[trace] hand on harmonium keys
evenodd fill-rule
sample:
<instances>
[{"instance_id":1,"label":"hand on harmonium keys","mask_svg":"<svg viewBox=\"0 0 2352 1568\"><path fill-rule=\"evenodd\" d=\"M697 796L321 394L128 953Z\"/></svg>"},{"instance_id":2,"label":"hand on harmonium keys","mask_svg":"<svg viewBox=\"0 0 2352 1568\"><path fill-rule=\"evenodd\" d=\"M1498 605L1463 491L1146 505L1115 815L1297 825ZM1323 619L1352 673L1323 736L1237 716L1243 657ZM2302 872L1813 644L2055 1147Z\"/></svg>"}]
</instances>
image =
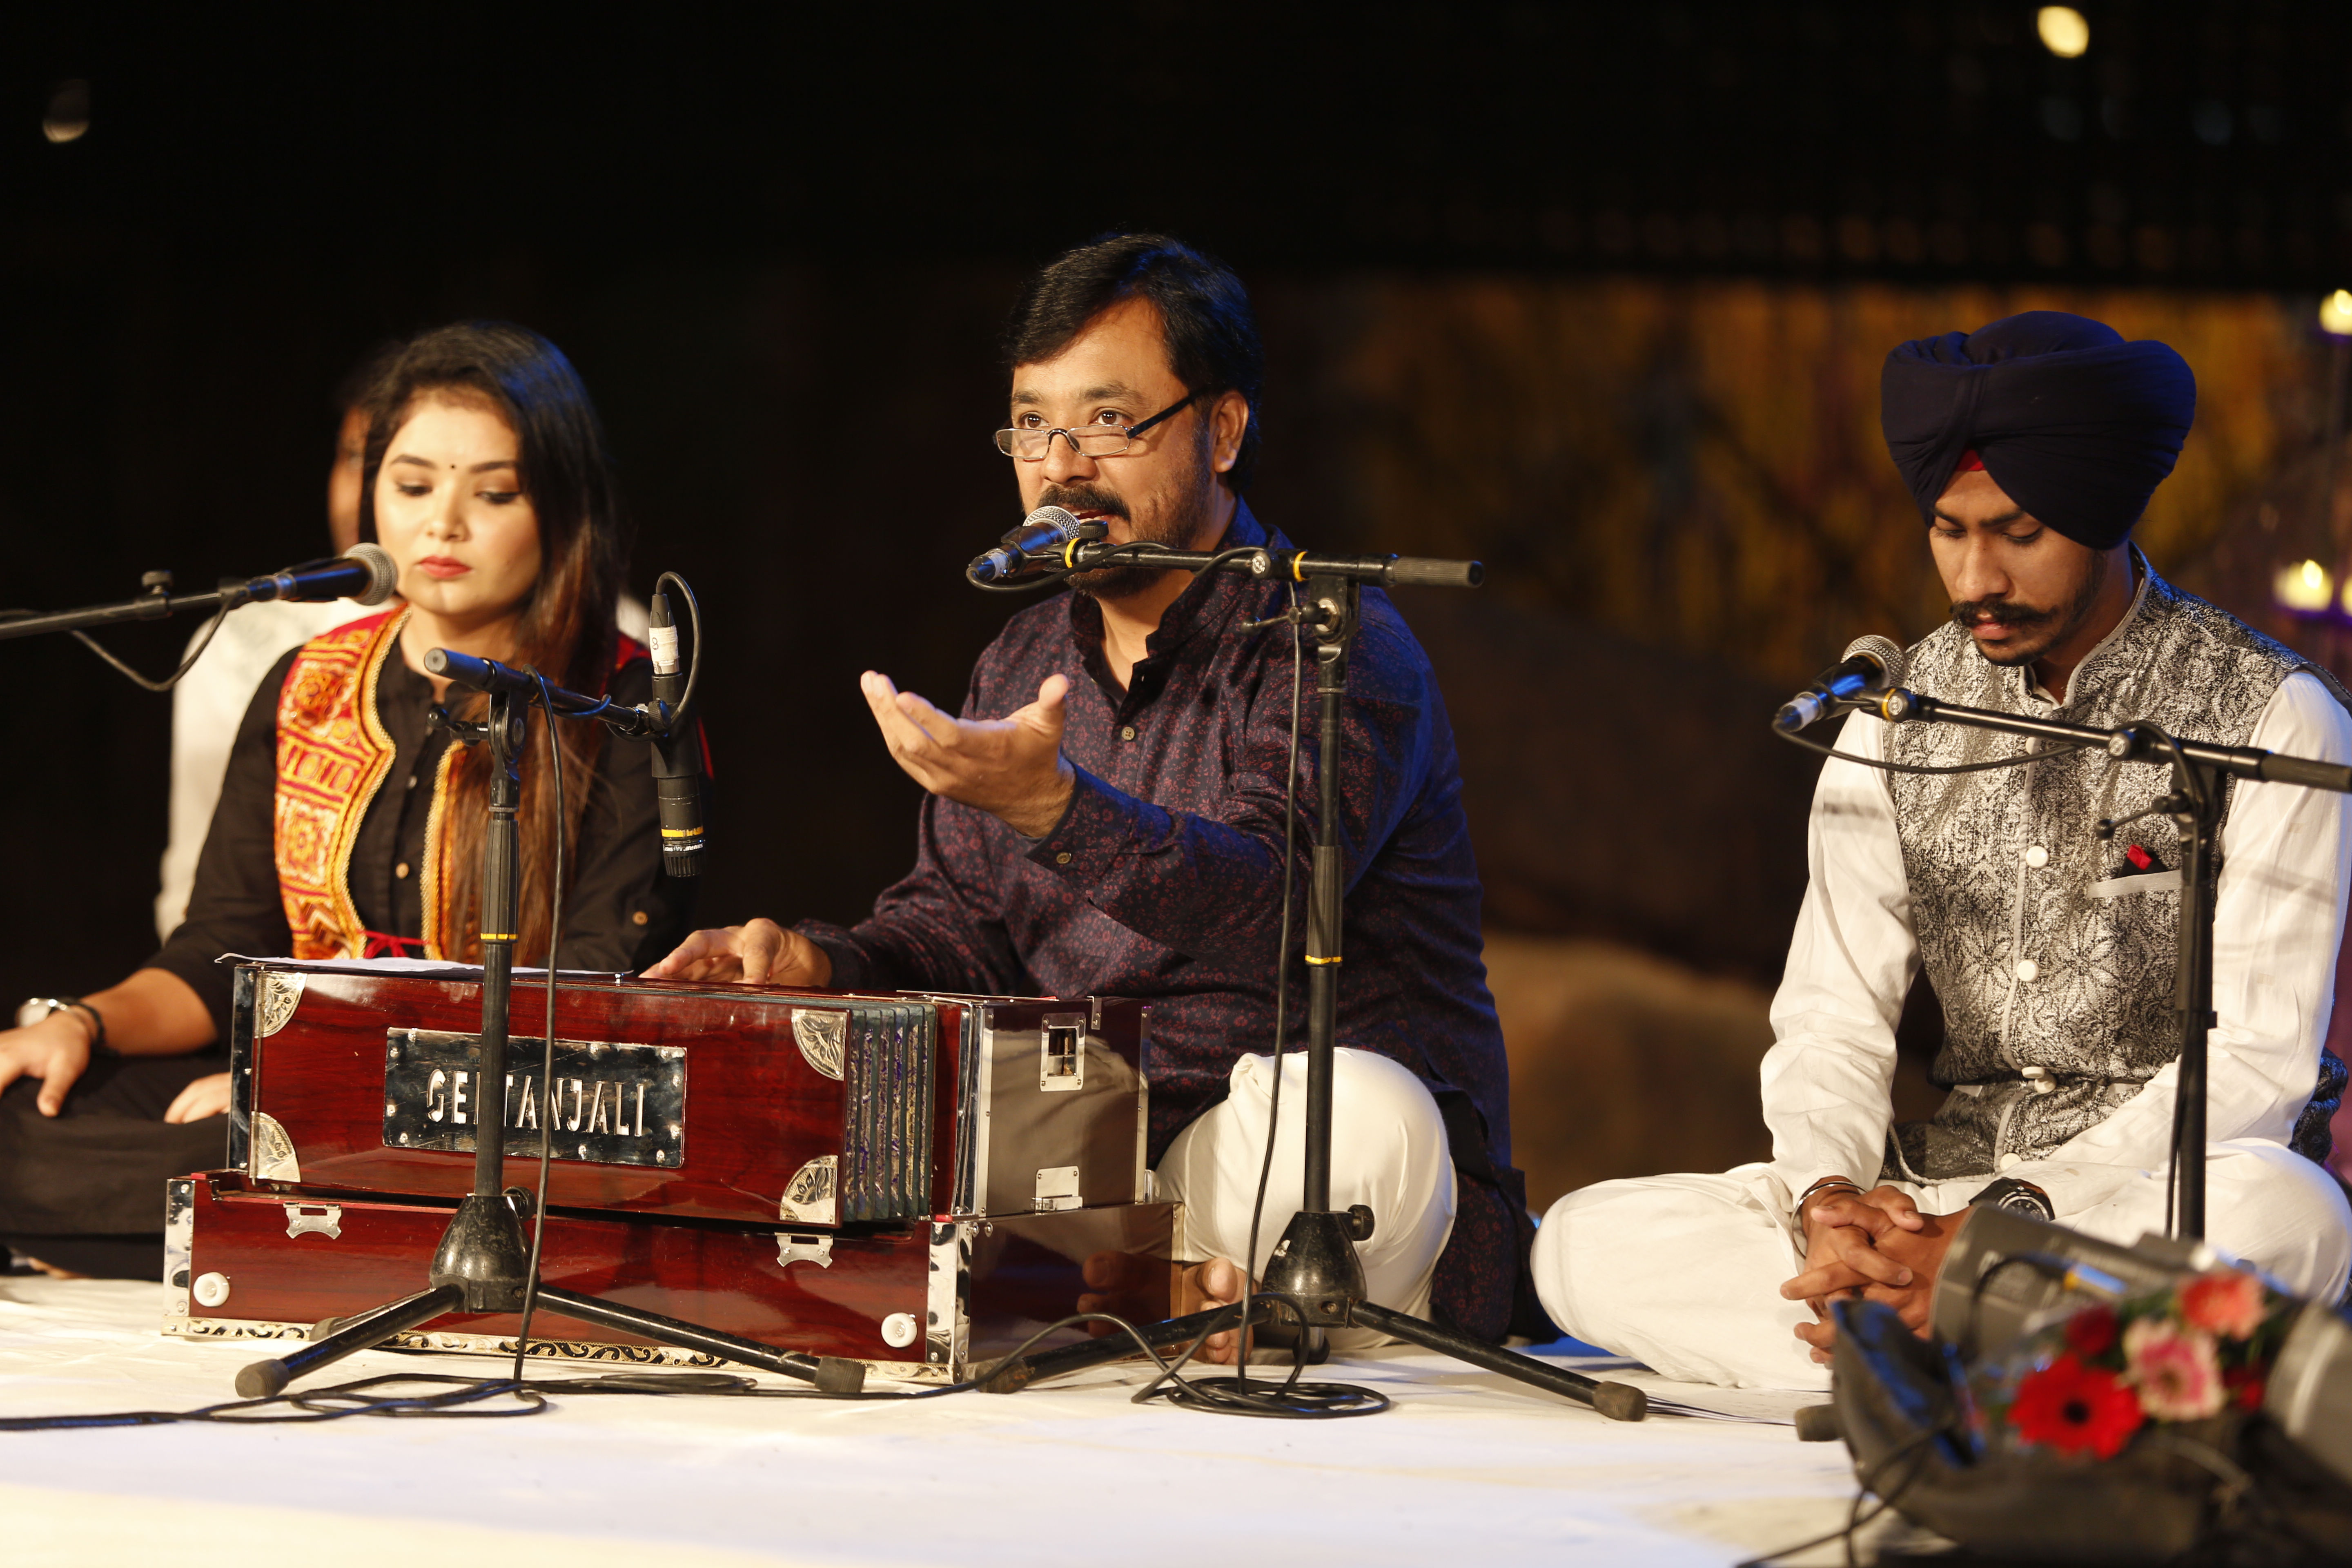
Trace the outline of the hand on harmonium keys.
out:
<instances>
[{"instance_id":1,"label":"hand on harmonium keys","mask_svg":"<svg viewBox=\"0 0 2352 1568\"><path fill-rule=\"evenodd\" d=\"M830 955L805 938L769 919L760 918L742 925L696 931L663 960L644 972L644 978L751 983L792 986L824 987L833 978Z\"/></svg>"}]
</instances>

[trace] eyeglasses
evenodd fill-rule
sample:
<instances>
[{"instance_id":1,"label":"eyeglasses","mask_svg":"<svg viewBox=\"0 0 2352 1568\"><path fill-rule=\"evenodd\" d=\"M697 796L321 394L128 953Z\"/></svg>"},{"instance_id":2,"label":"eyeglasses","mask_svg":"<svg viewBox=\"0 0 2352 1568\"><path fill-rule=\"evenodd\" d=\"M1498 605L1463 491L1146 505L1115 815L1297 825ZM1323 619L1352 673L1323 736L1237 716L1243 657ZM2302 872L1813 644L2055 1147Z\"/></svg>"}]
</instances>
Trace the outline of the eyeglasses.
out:
<instances>
[{"instance_id":1,"label":"eyeglasses","mask_svg":"<svg viewBox=\"0 0 2352 1568\"><path fill-rule=\"evenodd\" d=\"M1129 449L1133 438L1169 419L1198 399L1196 392L1137 424L1126 426L1091 426L1074 430L1066 428L1018 427L999 430L994 437L1000 451L1024 461L1041 461L1048 455L1054 437L1063 437L1076 453L1092 458L1123 454Z\"/></svg>"}]
</instances>

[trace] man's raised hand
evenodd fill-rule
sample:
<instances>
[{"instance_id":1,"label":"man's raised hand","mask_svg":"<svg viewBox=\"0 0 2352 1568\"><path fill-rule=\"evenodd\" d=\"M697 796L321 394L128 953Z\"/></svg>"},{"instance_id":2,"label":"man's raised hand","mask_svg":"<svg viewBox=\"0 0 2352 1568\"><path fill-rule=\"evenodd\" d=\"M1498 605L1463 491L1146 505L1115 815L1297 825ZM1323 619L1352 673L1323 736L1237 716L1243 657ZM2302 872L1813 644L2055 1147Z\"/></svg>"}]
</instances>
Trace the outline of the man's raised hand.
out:
<instances>
[{"instance_id":1,"label":"man's raised hand","mask_svg":"<svg viewBox=\"0 0 2352 1568\"><path fill-rule=\"evenodd\" d=\"M644 973L646 978L733 982L823 987L833 978L829 954L804 937L762 917L740 926L699 931L689 936L677 950Z\"/></svg>"},{"instance_id":2,"label":"man's raised hand","mask_svg":"<svg viewBox=\"0 0 2352 1568\"><path fill-rule=\"evenodd\" d=\"M1074 773L1060 752L1068 680L1058 673L1046 677L1034 701L998 720L966 721L947 713L915 693L899 691L887 677L869 670L861 677L861 688L894 760L928 792L992 814L1029 837L1044 837L1061 820L1074 785Z\"/></svg>"}]
</instances>

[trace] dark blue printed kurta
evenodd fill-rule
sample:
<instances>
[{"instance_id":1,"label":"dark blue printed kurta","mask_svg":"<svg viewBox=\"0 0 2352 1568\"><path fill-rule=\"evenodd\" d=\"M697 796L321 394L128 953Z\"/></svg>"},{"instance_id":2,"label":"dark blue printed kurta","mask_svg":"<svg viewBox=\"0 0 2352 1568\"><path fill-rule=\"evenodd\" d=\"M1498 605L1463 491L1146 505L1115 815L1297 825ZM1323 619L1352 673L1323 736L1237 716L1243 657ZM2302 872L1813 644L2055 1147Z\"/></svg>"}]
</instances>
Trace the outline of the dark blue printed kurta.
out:
<instances>
[{"instance_id":1,"label":"dark blue printed kurta","mask_svg":"<svg viewBox=\"0 0 2352 1568\"><path fill-rule=\"evenodd\" d=\"M1292 643L1286 629L1239 630L1288 603L1285 588L1227 574L1203 576L1170 607L1122 692L1103 660L1100 607L1085 595L1066 595L1017 615L979 660L962 714L998 718L1034 700L1041 681L1058 670L1072 681L1063 747L1077 775L1066 816L1044 839L1030 840L985 813L931 796L922 804L918 864L854 930L811 921L799 928L832 955L836 986L1150 998L1151 1158L1156 1162L1178 1131L1221 1098L1238 1056L1270 1051L1282 886L1284 778L1292 713ZM1509 1314L1523 1247L1524 1186L1510 1163L1506 1056L1481 958L1480 887L1463 807L1454 740L1430 664L1385 594L1368 589L1350 662L1341 786L1347 892L1338 1042L1393 1058L1428 1083L1444 1111L1463 1183L1454 1234L1438 1267L1436 1306L1465 1329L1498 1337ZM1311 647L1303 688L1289 1048L1305 1045L1303 929L1318 770ZM1244 506L1224 542L1230 547L1267 542Z\"/></svg>"}]
</instances>

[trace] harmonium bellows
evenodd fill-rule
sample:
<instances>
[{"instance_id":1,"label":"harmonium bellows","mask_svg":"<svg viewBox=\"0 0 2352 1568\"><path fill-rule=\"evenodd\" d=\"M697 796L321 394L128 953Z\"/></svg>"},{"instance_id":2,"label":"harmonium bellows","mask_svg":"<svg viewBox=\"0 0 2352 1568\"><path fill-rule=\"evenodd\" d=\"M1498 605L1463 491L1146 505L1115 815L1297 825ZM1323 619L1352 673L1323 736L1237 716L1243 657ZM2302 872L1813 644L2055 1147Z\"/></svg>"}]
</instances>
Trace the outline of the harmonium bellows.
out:
<instances>
[{"instance_id":1,"label":"harmonium bellows","mask_svg":"<svg viewBox=\"0 0 2352 1568\"><path fill-rule=\"evenodd\" d=\"M533 1157L550 1142L549 1205L821 1228L948 1216L979 1217L1148 1201L1146 1005L1133 1001L856 994L734 984L568 979L558 987L552 1075L544 1070L544 989L527 976L513 985L504 1142L509 1155ZM480 986L470 975L368 971L358 966L269 962L239 966L232 1017L230 1165L250 1179L357 1193L460 1197L471 1187Z\"/></svg>"},{"instance_id":2,"label":"harmonium bellows","mask_svg":"<svg viewBox=\"0 0 2352 1568\"><path fill-rule=\"evenodd\" d=\"M550 1157L541 1269L547 1281L793 1351L860 1359L883 1376L954 1381L1114 1285L1117 1310L1139 1321L1171 1313L1184 1255L1181 1205L1154 1202L1146 1158L1148 1007L1134 1001L857 994L567 975L557 991L552 1071L546 1067L544 982L526 974L513 987L504 1127L478 1122L478 972L272 961L240 964L233 995L229 1169L173 1181L167 1189L166 1330L190 1337L293 1336L417 1289L457 1202L471 1189L476 1140L502 1134L510 1184L533 1188L543 1139ZM550 1311L534 1320L531 1354L625 1362L696 1358ZM412 1348L515 1352L511 1317L449 1314L399 1338Z\"/></svg>"}]
</instances>

